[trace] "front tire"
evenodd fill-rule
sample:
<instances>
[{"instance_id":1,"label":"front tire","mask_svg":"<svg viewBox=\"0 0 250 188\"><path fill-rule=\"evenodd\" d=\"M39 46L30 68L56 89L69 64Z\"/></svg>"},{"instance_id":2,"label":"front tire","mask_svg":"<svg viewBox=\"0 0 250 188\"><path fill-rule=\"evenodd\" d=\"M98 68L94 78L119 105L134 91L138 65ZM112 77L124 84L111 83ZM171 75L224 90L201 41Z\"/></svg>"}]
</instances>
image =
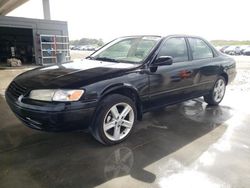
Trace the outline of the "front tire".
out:
<instances>
[{"instance_id":1,"label":"front tire","mask_svg":"<svg viewBox=\"0 0 250 188\"><path fill-rule=\"evenodd\" d=\"M219 76L214 85L212 89L209 93L208 95L204 96L204 101L210 105L215 106L217 106L222 100L225 94L226 86L226 82L224 77L220 76Z\"/></svg>"},{"instance_id":2,"label":"front tire","mask_svg":"<svg viewBox=\"0 0 250 188\"><path fill-rule=\"evenodd\" d=\"M137 113L136 109L135 104L131 99L125 96L118 94L113 94L104 98L100 103L97 110L95 115L96 119L92 127L90 127L91 132L95 139L103 144L107 145L111 145L119 143L125 140L131 133L133 128L136 121Z\"/></svg>"}]
</instances>

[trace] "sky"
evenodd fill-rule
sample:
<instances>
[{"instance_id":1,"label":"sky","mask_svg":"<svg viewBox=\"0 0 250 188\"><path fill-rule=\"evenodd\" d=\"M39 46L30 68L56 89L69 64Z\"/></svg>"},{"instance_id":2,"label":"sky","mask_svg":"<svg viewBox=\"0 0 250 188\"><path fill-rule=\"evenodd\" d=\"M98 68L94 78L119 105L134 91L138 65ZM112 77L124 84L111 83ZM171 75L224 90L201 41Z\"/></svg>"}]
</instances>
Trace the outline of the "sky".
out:
<instances>
[{"instance_id":1,"label":"sky","mask_svg":"<svg viewBox=\"0 0 250 188\"><path fill-rule=\"evenodd\" d=\"M71 40L79 39L84 37L89 38L101 38L106 42L120 36L148 34L161 35L165 36L171 34L188 34L201 36L209 40L221 39L230 40L250 40L250 27L249 20L250 0L158 0L69 0L50 0L51 15L51 19L56 20L68 21L69 36ZM42 0L31 0L9 13L8 16L13 16L43 19Z\"/></svg>"}]
</instances>

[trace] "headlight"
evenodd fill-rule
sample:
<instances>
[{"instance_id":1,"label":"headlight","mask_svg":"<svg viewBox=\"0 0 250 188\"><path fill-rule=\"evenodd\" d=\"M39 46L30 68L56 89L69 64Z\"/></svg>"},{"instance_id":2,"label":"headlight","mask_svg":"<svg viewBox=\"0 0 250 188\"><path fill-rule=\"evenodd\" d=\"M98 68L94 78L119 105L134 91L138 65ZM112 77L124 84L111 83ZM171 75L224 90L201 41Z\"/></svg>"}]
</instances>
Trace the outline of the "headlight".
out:
<instances>
[{"instance_id":1,"label":"headlight","mask_svg":"<svg viewBox=\"0 0 250 188\"><path fill-rule=\"evenodd\" d=\"M84 92L83 90L56 90L56 92L55 92L53 97L53 101L78 101L80 99Z\"/></svg>"},{"instance_id":2,"label":"headlight","mask_svg":"<svg viewBox=\"0 0 250 188\"><path fill-rule=\"evenodd\" d=\"M62 102L73 101L77 101L80 99L84 92L84 90L67 90L62 89L54 90L48 90L42 89L40 90L32 90L30 93L29 98L31 99L45 101L55 101Z\"/></svg>"}]
</instances>

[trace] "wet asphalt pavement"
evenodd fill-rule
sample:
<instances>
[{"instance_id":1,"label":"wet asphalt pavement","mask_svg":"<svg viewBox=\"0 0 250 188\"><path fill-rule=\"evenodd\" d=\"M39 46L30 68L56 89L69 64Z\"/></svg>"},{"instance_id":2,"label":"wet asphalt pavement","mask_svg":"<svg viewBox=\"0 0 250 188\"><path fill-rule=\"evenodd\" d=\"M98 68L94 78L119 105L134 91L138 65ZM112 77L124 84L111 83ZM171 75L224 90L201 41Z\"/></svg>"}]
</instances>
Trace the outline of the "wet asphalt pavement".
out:
<instances>
[{"instance_id":1,"label":"wet asphalt pavement","mask_svg":"<svg viewBox=\"0 0 250 188\"><path fill-rule=\"evenodd\" d=\"M250 187L250 114L248 106L250 105L250 66L245 63L239 65L237 79L227 88L226 95L220 106L216 107L208 107L201 98L187 101L183 103L153 112L145 114L143 121L138 123L132 135L124 142L116 146L106 147L96 142L88 132L50 133L35 131L24 126L11 112L5 101L4 96L0 94L0 188L57 187L116 187L139 187L203 187Z\"/></svg>"}]
</instances>

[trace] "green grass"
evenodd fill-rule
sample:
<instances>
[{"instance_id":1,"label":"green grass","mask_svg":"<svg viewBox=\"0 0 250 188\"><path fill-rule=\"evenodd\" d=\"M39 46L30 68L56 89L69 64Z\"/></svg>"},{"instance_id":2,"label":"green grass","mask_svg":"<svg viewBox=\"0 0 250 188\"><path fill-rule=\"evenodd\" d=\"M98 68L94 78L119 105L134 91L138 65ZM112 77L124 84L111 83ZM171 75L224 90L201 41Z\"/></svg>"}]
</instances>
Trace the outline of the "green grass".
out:
<instances>
[{"instance_id":1,"label":"green grass","mask_svg":"<svg viewBox=\"0 0 250 188\"><path fill-rule=\"evenodd\" d=\"M234 45L250 45L250 41L243 41L229 40L211 40L213 41L209 41L215 46L219 46Z\"/></svg>"}]
</instances>

